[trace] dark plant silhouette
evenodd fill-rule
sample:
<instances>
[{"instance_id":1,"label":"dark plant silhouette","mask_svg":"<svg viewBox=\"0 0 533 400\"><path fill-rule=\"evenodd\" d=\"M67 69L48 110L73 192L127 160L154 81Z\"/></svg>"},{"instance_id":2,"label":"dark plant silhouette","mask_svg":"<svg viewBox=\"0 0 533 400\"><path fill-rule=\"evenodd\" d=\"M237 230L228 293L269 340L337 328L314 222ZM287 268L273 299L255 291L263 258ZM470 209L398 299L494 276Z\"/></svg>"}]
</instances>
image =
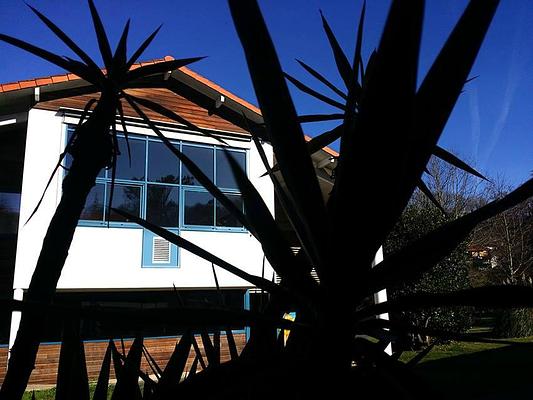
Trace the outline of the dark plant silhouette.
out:
<instances>
[{"instance_id":1,"label":"dark plant silhouette","mask_svg":"<svg viewBox=\"0 0 533 400\"><path fill-rule=\"evenodd\" d=\"M154 399L180 398L224 399L321 398L333 395L405 398L436 397L410 371L426 352L405 364L383 351L397 334L413 333L462 340L489 340L482 338L375 318L382 313L432 307L474 306L479 307L533 307L533 288L501 286L401 296L391 301L375 305L367 300L377 291L399 283L408 285L450 253L478 223L510 208L533 195L533 178L498 200L447 223L418 238L371 269L373 257L401 215L418 184L465 82L499 2L495 0L471 0L418 89L416 83L424 0L393 0L379 47L369 62L359 85L361 36L360 32L353 63L344 61L332 34L327 33L348 90L338 133L341 145L333 192L324 204L310 156L310 145L319 149L330 141L323 138L306 143L281 67L256 1L229 0L230 8L245 54L265 124L261 126L250 123L250 132L302 248L295 256L258 192L228 151L227 157L243 197L245 213L223 194L191 159L174 147L142 110L141 105L166 114L172 113L155 103L122 95L178 158L202 186L261 242L265 256L281 279L280 283L247 273L177 235L118 208L117 213L194 254L258 287L269 296L260 312L232 311L223 307L187 307L177 301L177 306L155 310L131 310L46 307L51 312L59 312L66 317L124 320L128 324L163 324L171 318L192 330L180 339L164 371L154 365L155 380L139 369L144 346L141 336L134 341L127 355L119 352L111 341L102 365L96 400L105 398L112 360L118 380L112 399ZM241 354L237 356L229 327L241 324L251 325L251 337ZM260 142L258 131L272 144L284 186L269 164ZM220 332L226 332L232 361L220 363ZM10 302L13 308L39 313L48 302L30 303ZM71 344L71 364L82 370L83 353ZM75 326L66 325L64 347L78 340ZM84 376L77 387L71 387L71 396L86 396ZM194 362L184 378L186 358L194 349ZM192 333L199 333L205 349L204 358ZM296 322L283 321L284 314L296 312ZM144 382L143 393L138 386L139 376ZM286 343L283 330L291 330ZM319 281L311 276L312 269L316 271Z\"/></svg>"},{"instance_id":2,"label":"dark plant silhouette","mask_svg":"<svg viewBox=\"0 0 533 400\"><path fill-rule=\"evenodd\" d=\"M296 311L296 322L285 344L275 326L264 324L254 326L248 343L238 359L214 368L210 367L177 386L175 395L209 398L250 398L273 398L282 393L284 398L317 398L333 389L337 393L372 393L372 397L421 398L432 396L409 371L427 352L405 364L398 360L399 353L389 357L384 350L396 335L410 333L460 340L491 340L448 331L375 318L382 313L436 307L493 307L533 306L533 291L528 287L489 287L402 296L381 304L371 304L368 300L375 292L393 285L411 283L450 253L478 223L511 207L533 195L533 180L528 181L501 199L444 224L395 252L371 269L372 259L407 205L423 174L430 157L435 154L458 167L477 174L473 169L436 146L448 118L461 92L498 4L497 0L474 0L470 2L418 89L416 83L424 1L393 1L379 46L369 62L361 84L357 83L361 64L361 24L353 64L348 63L330 29L325 25L341 75L347 86L346 105L341 105L343 124L306 144L300 122L333 118L320 116L297 117L283 73L256 2L229 0L231 11L245 54L265 123L267 138L273 146L279 172L287 186L282 185L262 153L268 175L272 180L278 197L300 242L301 251L294 255L259 194L229 153L228 157L243 197L246 214L235 208L228 207L238 220L261 242L266 257L281 279L280 284L247 274L181 237L134 216L123 215L181 247L247 280L270 294L264 314L276 322L286 313ZM341 138L340 153L334 186L328 201L324 205L309 154L330 143L332 137ZM138 109L146 122L218 201L228 203L227 199L187 157L172 147L153 123ZM260 153L259 132L262 126L251 126L250 131ZM314 268L319 278L317 283L310 274Z\"/></svg>"},{"instance_id":3,"label":"dark plant silhouette","mask_svg":"<svg viewBox=\"0 0 533 400\"><path fill-rule=\"evenodd\" d=\"M102 168L111 168L113 180L117 158L120 153L116 133L116 114L120 115L124 134L127 138L121 103L126 89L138 87L140 81L148 76L176 69L200 59L195 58L167 61L141 67L131 70L132 66L152 41L160 29L155 30L128 59L127 54L128 20L114 54L111 49L108 39L93 1L88 0L99 47L106 68L103 72L93 60L50 20L34 8L29 6L42 22L79 57L81 61L59 56L13 37L0 34L0 40L21 48L73 73L93 85L100 98L88 102L72 136L54 171L58 169L66 153L72 155L72 163L63 181L63 194L59 205L48 229L42 248L26 297L28 301L47 304L51 302L79 218L89 192L94 185L96 177ZM12 399L21 398L32 370L38 347L40 329L46 318L44 314L30 311L23 313L16 341L11 351L8 371L0 392L1 398ZM195 129L199 129L172 112L170 118ZM112 204L113 189L108 203ZM129 101L135 101L134 96L129 96ZM144 106L151 108L145 101Z\"/></svg>"}]
</instances>

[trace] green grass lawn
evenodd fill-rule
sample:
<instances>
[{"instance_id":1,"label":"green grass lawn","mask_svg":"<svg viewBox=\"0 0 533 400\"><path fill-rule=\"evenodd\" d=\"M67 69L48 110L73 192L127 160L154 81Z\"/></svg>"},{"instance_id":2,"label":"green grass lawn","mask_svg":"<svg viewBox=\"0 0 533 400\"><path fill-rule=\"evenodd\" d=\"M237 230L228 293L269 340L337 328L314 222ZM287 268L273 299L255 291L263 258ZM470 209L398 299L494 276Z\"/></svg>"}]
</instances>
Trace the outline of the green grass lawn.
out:
<instances>
[{"instance_id":1,"label":"green grass lawn","mask_svg":"<svg viewBox=\"0 0 533 400\"><path fill-rule=\"evenodd\" d=\"M55 388L44 390L35 390L35 400L55 400ZM31 400L32 392L28 391L23 395L23 400ZM91 383L89 387L90 391L90 396L92 399L96 385ZM111 386L108 392L108 399L111 399L112 391Z\"/></svg>"},{"instance_id":2,"label":"green grass lawn","mask_svg":"<svg viewBox=\"0 0 533 400\"><path fill-rule=\"evenodd\" d=\"M514 339L518 345L509 345L478 343L453 343L446 345L436 346L419 365L414 368L416 374L425 379L431 387L436 388L443 399L494 400L498 399L507 400L533 398L533 337L529 338ZM402 355L401 359L405 361L412 357L417 353L409 352Z\"/></svg>"}]
</instances>

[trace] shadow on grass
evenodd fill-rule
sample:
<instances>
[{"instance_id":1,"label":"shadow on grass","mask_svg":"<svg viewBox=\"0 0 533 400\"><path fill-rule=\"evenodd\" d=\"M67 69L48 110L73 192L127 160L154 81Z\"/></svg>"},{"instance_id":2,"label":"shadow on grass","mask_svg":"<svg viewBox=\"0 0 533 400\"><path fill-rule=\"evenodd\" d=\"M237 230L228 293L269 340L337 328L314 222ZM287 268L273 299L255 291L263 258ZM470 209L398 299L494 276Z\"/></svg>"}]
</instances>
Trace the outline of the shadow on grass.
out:
<instances>
[{"instance_id":1,"label":"shadow on grass","mask_svg":"<svg viewBox=\"0 0 533 400\"><path fill-rule=\"evenodd\" d=\"M432 387L439 388L443 399L469 399L490 400L503 399L508 400L530 398L533 394L533 344L522 344L514 346L509 346L425 362L416 367L416 373L425 378Z\"/></svg>"}]
</instances>

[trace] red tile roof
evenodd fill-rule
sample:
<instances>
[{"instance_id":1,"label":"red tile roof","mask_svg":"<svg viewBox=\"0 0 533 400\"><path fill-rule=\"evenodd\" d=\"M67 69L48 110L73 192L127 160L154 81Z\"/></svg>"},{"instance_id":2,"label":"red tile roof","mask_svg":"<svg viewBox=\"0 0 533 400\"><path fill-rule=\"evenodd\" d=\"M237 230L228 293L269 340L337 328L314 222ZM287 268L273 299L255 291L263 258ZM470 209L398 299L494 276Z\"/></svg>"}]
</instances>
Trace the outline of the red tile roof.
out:
<instances>
[{"instance_id":1,"label":"red tile roof","mask_svg":"<svg viewBox=\"0 0 533 400\"><path fill-rule=\"evenodd\" d=\"M82 79L78 76L71 73L63 74L37 78L2 84L0 84L0 93L41 86L57 83ZM179 70L196 80L217 91L230 99L256 113L262 114L259 108L221 87L208 79L186 67L183 67ZM142 66L154 64L166 61L171 61L175 58L171 56L165 56L164 58L145 61L133 64L131 69L135 69ZM322 149L332 156L338 157L339 153L328 147ZM306 140L310 141L311 137L305 135Z\"/></svg>"}]
</instances>

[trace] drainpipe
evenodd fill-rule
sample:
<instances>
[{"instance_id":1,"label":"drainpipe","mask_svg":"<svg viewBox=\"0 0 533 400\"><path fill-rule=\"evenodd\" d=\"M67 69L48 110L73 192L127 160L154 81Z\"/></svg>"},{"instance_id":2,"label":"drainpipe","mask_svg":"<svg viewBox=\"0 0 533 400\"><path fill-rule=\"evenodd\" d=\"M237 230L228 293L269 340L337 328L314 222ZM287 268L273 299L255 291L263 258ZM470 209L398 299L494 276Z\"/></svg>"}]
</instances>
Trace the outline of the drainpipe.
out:
<instances>
[{"instance_id":1,"label":"drainpipe","mask_svg":"<svg viewBox=\"0 0 533 400\"><path fill-rule=\"evenodd\" d=\"M385 288L377 293L374 294L374 303L379 304L387 301L387 293ZM378 250L372 263L372 267L373 267L383 261L383 247L381 246ZM378 319L389 320L389 313L379 314ZM390 342L385 351L387 354L392 355L392 345Z\"/></svg>"}]
</instances>

